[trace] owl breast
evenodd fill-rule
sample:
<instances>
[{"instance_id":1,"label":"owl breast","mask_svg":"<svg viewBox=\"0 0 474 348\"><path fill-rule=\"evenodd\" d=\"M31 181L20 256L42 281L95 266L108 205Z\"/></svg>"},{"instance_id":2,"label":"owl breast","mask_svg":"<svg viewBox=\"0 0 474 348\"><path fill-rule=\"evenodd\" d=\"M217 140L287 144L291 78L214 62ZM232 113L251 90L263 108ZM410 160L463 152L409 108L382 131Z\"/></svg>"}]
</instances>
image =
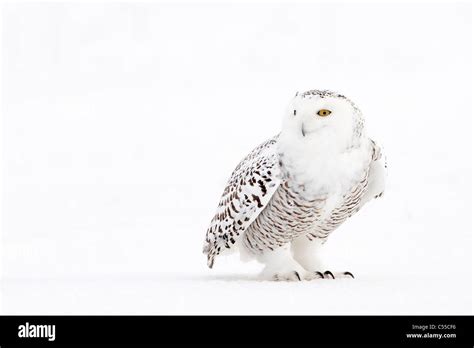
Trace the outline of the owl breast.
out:
<instances>
[{"instance_id":1,"label":"owl breast","mask_svg":"<svg viewBox=\"0 0 474 348\"><path fill-rule=\"evenodd\" d=\"M259 253L280 247L305 234L308 239L326 239L333 230L360 209L362 197L367 190L368 182L368 169L360 179L346 192L323 192L310 198L301 192L306 188L292 184L291 180L284 180L265 208L245 232L243 242L246 249L254 253Z\"/></svg>"}]
</instances>

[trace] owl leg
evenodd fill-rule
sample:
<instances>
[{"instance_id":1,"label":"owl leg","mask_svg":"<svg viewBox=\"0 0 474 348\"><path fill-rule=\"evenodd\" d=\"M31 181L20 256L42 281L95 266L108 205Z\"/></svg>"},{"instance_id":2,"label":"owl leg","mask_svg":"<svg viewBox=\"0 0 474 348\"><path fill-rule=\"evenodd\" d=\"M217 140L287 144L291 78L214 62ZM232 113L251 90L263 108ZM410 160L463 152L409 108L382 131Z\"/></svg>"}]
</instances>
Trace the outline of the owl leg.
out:
<instances>
[{"instance_id":1,"label":"owl leg","mask_svg":"<svg viewBox=\"0 0 474 348\"><path fill-rule=\"evenodd\" d=\"M304 268L308 271L319 271L324 273L325 268L321 260L321 254L322 240L319 239L309 240L305 234L295 239L291 243L291 251L294 259Z\"/></svg>"},{"instance_id":2,"label":"owl leg","mask_svg":"<svg viewBox=\"0 0 474 348\"><path fill-rule=\"evenodd\" d=\"M308 272L297 262L293 258L288 246L284 246L272 251L265 251L256 256L257 260L265 265L265 267L261 274L261 278L268 280L274 280L297 281L308 279Z\"/></svg>"},{"instance_id":3,"label":"owl leg","mask_svg":"<svg viewBox=\"0 0 474 348\"><path fill-rule=\"evenodd\" d=\"M306 280L319 279L353 278L355 278L351 272L336 272L328 271L327 269L321 260L321 250L323 242L321 239L310 240L305 236L301 236L292 241L291 246L291 250L293 257L307 272Z\"/></svg>"}]
</instances>

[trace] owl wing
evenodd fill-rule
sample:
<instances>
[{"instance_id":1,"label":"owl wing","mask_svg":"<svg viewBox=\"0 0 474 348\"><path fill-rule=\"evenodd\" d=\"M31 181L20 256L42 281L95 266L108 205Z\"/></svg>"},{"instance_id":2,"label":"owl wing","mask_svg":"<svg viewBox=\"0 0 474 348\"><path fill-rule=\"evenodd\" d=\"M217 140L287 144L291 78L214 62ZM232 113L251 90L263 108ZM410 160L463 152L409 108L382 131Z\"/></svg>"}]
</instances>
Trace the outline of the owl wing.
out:
<instances>
[{"instance_id":1,"label":"owl wing","mask_svg":"<svg viewBox=\"0 0 474 348\"><path fill-rule=\"evenodd\" d=\"M258 216L265 207L280 184L280 168L276 148L277 135L257 147L244 158L237 166L233 172L222 195L215 215L207 231L203 251L208 256L208 266L212 268L216 256L226 249L230 249L242 234Z\"/></svg>"},{"instance_id":2,"label":"owl wing","mask_svg":"<svg viewBox=\"0 0 474 348\"><path fill-rule=\"evenodd\" d=\"M387 173L387 162L385 154L382 148L375 141L371 139L372 149L372 160L370 164L369 170L368 181L368 188L363 198L362 196L362 205L374 198L382 197L385 189L385 180Z\"/></svg>"}]
</instances>

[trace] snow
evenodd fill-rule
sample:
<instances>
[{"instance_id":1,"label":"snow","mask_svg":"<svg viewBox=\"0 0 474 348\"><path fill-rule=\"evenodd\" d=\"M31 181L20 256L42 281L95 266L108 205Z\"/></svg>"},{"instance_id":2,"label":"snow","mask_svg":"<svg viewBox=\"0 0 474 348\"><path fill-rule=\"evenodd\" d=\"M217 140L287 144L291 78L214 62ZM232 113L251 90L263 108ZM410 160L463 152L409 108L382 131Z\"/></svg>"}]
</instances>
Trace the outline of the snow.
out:
<instances>
[{"instance_id":1,"label":"snow","mask_svg":"<svg viewBox=\"0 0 474 348\"><path fill-rule=\"evenodd\" d=\"M346 4L342 3L207 5L135 4L3 4L2 77L3 150L2 275L2 314L471 314L472 298L472 182L472 105L472 32L472 13L470 4ZM280 131L282 113L295 92L316 88L337 90L352 99L364 113L369 134L384 146L390 170L385 196L371 202L330 236L325 252L330 270L354 272L356 280L324 280L296 283L255 281L260 265L240 262L237 255L217 259L215 269L209 270L201 250L204 235L225 184L234 166L256 145Z\"/></svg>"},{"instance_id":2,"label":"snow","mask_svg":"<svg viewBox=\"0 0 474 348\"><path fill-rule=\"evenodd\" d=\"M259 282L247 276L237 274L215 275L185 274L137 276L103 276L69 279L16 280L10 282L4 295L8 302L5 312L9 314L36 314L77 315L88 314L155 315L159 314L170 315L201 315L205 314L226 315L346 315L395 314L414 315L439 314L449 315L456 314L470 314L469 300L452 300L456 296L466 296L465 292L458 288L461 282L442 282L436 277L424 277L387 274L350 281L341 280L298 283L290 282Z\"/></svg>"}]
</instances>

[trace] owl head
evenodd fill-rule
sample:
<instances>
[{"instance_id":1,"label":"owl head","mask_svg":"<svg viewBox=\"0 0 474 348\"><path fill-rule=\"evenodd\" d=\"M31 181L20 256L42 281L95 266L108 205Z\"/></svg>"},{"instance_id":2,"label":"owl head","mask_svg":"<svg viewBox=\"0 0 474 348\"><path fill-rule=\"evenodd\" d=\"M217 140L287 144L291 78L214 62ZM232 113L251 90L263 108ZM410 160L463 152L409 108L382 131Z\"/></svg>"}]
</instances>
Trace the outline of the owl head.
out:
<instances>
[{"instance_id":1,"label":"owl head","mask_svg":"<svg viewBox=\"0 0 474 348\"><path fill-rule=\"evenodd\" d=\"M312 143L319 141L329 142L344 147L349 146L360 137L363 131L363 119L360 111L353 102L343 95L338 93L326 90L312 90L301 93L297 93L291 102L285 114L282 133L298 139L303 142Z\"/></svg>"}]
</instances>

